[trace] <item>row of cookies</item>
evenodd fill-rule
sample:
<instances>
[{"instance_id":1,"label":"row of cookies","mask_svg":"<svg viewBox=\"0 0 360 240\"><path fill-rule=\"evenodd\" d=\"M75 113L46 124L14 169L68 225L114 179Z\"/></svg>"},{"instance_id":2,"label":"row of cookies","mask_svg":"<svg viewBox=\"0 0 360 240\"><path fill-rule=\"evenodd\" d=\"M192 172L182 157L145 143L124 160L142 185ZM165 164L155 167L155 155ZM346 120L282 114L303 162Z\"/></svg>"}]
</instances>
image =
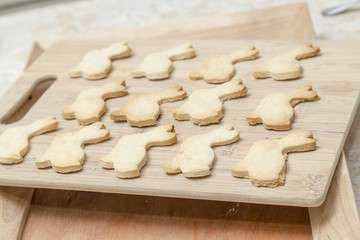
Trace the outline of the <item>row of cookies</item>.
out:
<instances>
[{"instance_id":1,"label":"row of cookies","mask_svg":"<svg viewBox=\"0 0 360 240\"><path fill-rule=\"evenodd\" d=\"M248 46L227 54L219 54L210 56L198 70L189 74L189 78L193 80L203 79L209 83L223 83L228 81L234 76L235 72L234 64L241 61L250 60L257 58L259 51L253 46ZM317 55L321 50L317 47L313 47L311 43L306 43L286 52L277 55L271 58L260 68L254 71L254 77L258 79L270 77L276 80L283 80L294 79L300 77L302 71L298 60L310 57ZM89 80L97 80L105 78L111 70L111 61L131 56L131 50L126 42L120 42L114 44L109 47L88 52L76 66L69 71L70 77L83 77ZM195 57L195 51L191 44L182 44L171 49L146 55L142 63L137 67L131 70L131 75L136 78L141 77L145 77L150 80L159 80L169 78L172 69L172 61L188 59Z\"/></svg>"},{"instance_id":2,"label":"row of cookies","mask_svg":"<svg viewBox=\"0 0 360 240\"><path fill-rule=\"evenodd\" d=\"M74 104L64 109L62 113L65 118L70 119L77 118L80 124L87 125L93 123L88 131L86 127L77 134L70 133L57 135L48 151L43 154L36 162L39 168L53 166L57 172L70 172L80 170L85 156L81 147L85 143L95 143L106 139L110 136L102 123L97 122L105 110L105 104L103 100L107 98L125 96L127 92L123 81L85 90L80 93ZM247 89L240 80L233 80L211 89L200 89L191 94L184 105L173 112L174 117L178 120L190 120L196 124L203 125L219 122L223 116L222 109L222 101L246 95ZM250 124L262 122L267 129L288 130L294 115L292 107L298 102L318 99L317 95L308 85L293 90L289 93L278 93L269 95L263 100L254 113L248 115L247 118ZM116 121L128 121L130 125L139 127L155 125L160 112L159 103L164 102L181 100L187 96L180 86L166 89L155 92L140 94L135 96L121 109L111 114L111 118ZM190 74L190 78L195 79L204 78L207 82L218 83L229 81L234 74L235 70L232 64L238 61L255 58L258 54L257 50L253 47L248 47L227 55L217 55L209 58L207 62L196 72ZM144 58L144 62L136 69L132 71L134 78L145 75L149 78L156 79L168 77L172 68L170 60L191 58L196 54L190 45L183 45L161 53L151 54ZM315 55L318 49L306 44L288 52L274 57L263 68L262 72L267 71L269 75L259 75L259 78L269 76L280 79L293 78L301 76L301 69L297 60L305 57ZM111 68L111 58L119 58L130 55L130 50L126 44L122 44L122 52L114 50L119 47L115 44L108 48L93 51L85 55L82 61L76 68L81 77L85 72L87 76L92 74L97 75L93 79L106 77ZM201 172L206 172L205 164L202 168L196 165L196 160L186 161L193 158L186 156L185 158L180 155L177 159L184 159L185 163L181 169L179 160L175 160L164 167L168 173L174 173L181 170L188 177L205 176L198 173L192 176L186 169L196 168ZM255 185L262 186L276 186L265 179L265 184L255 184L260 180L251 177L250 170L241 173L241 167L237 166L238 171L233 169L233 176L250 177ZM79 160L74 162L70 160L63 162L70 154L61 150L60 146L67 145ZM291 64L282 69L277 70L272 64L287 59ZM101 161L103 167L116 167L116 163ZM279 175L278 179L269 181L283 184L284 176ZM17 162L24 151L22 148L17 155L10 151L10 156L17 156ZM132 175L136 172L133 163L132 170L128 173L124 172L124 177ZM142 168L143 161L129 160L137 162L137 172ZM291 66L294 75L282 75ZM281 153L277 160L285 163L284 157ZM213 159L212 157L207 168L209 175ZM274 105L277 110L274 118L274 112L269 110L270 105L273 109ZM130 151L133 147L133 143L131 148L119 147ZM312 139L312 134L307 132L308 138ZM100 69L106 69L105 74L101 73ZM122 174L116 168L118 177ZM196 145L192 140L189 146ZM135 139L140 140L140 136L136 135ZM5 155L4 159L4 163L8 163ZM197 152L190 150L183 150L187 152ZM143 73L136 74L136 70ZM311 143L315 147L315 140ZM309 53L304 53L306 48ZM198 139L198 135L192 138ZM198 150L201 146L193 149ZM118 150L114 150L116 155ZM214 155L210 147L210 152Z\"/></svg>"},{"instance_id":3,"label":"row of cookies","mask_svg":"<svg viewBox=\"0 0 360 240\"><path fill-rule=\"evenodd\" d=\"M231 167L233 177L249 178L252 183L257 186L275 187L284 184L285 178L285 163L288 152L297 152L314 150L317 146L311 132L305 131L298 131L280 139L266 139L255 142L243 160ZM107 169L115 169L118 178L133 178L139 176L142 168L146 163L147 157L146 150L152 146L162 146L171 145L177 142L174 126L170 125L161 125L147 132L122 136L111 152L99 159L100 165ZM170 162L163 166L164 171L169 174L174 174L182 172L184 176L190 178L207 176L211 174L211 170L215 156L212 147L218 145L222 145L234 143L240 139L239 131L235 130L232 124L227 124L205 134L193 136L184 140L180 148L180 153ZM50 146L35 162L38 169L52 167L56 172L63 173L75 172L81 170L85 159L85 154L83 148L85 144L94 144L108 139L111 135L102 122L96 122L76 132L67 132L56 135ZM20 163L29 148L29 139L34 136L57 129L59 125L54 117L48 117L27 125L8 129L0 135L0 163L5 164ZM267 159L264 167L263 158Z\"/></svg>"},{"instance_id":4,"label":"row of cookies","mask_svg":"<svg viewBox=\"0 0 360 240\"><path fill-rule=\"evenodd\" d=\"M218 123L223 117L223 102L227 100L238 98L245 96L248 90L241 80L237 79L219 85L213 88L200 89L193 92L182 106L173 110L173 115L175 119L180 121L189 120L200 126ZM254 112L246 116L249 124L254 125L262 122L266 129L279 130L290 130L292 122L294 118L294 112L293 108L297 103L305 101L314 101L319 99L317 93L313 90L311 86L301 86L286 92L279 92L267 95L260 103ZM175 86L152 92L138 94L131 98L128 103L118 110L111 113L110 118L115 121L127 121L130 126L143 127L156 125L156 121L160 114L160 104L166 102L172 102L184 99L188 94L179 86ZM62 114L65 119L76 119L82 125L87 125L99 121L101 116L105 113L106 109L104 99L113 98L124 96L128 94L124 80L110 83L97 87L84 90L78 96L73 104L63 109Z\"/></svg>"}]
</instances>

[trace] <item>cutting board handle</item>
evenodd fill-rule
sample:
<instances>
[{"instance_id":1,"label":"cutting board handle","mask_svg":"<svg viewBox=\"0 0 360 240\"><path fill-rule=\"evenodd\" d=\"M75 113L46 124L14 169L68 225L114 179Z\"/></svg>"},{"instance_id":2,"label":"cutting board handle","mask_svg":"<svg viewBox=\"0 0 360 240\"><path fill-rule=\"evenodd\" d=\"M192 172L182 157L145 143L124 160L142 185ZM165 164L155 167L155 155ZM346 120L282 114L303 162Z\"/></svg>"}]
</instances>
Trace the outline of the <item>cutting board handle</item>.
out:
<instances>
[{"instance_id":1,"label":"cutting board handle","mask_svg":"<svg viewBox=\"0 0 360 240\"><path fill-rule=\"evenodd\" d=\"M0 97L0 124L6 124L13 123L21 119L31 107L57 78L57 76L50 74L44 75L40 77L35 73L26 73L19 78L15 83L4 95Z\"/></svg>"}]
</instances>

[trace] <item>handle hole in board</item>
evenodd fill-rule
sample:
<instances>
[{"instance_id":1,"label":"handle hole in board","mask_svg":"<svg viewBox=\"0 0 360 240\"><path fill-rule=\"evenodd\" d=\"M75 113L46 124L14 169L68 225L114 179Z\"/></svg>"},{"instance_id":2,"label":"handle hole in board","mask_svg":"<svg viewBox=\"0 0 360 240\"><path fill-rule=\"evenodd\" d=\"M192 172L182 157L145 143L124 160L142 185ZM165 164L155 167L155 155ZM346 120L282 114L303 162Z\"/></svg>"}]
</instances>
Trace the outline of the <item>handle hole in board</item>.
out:
<instances>
[{"instance_id":1,"label":"handle hole in board","mask_svg":"<svg viewBox=\"0 0 360 240\"><path fill-rule=\"evenodd\" d=\"M16 122L22 119L31 108L40 98L43 94L54 82L57 78L56 76L52 75L48 75L38 79L29 90L27 95L26 93L23 98L20 99L18 103L15 104L11 112L7 113L1 120L1 123L6 124L11 124Z\"/></svg>"}]
</instances>

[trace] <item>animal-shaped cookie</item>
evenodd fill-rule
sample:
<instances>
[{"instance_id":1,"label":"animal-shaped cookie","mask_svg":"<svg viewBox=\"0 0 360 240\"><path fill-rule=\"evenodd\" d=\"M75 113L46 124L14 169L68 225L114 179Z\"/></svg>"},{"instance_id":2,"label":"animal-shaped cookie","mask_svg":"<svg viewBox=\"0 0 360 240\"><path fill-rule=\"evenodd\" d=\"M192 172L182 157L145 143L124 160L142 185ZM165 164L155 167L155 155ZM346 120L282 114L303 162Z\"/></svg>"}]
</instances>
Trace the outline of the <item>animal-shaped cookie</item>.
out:
<instances>
[{"instance_id":1,"label":"animal-shaped cookie","mask_svg":"<svg viewBox=\"0 0 360 240\"><path fill-rule=\"evenodd\" d=\"M177 140L174 128L172 125L163 125L145 133L140 133L129 135L123 136L109 154L99 159L102 167L109 169L115 169L116 175L120 178L132 178L136 177L140 175L140 171L145 164L147 160L147 149L153 146L163 146L175 144Z\"/></svg>"},{"instance_id":2,"label":"animal-shaped cookie","mask_svg":"<svg viewBox=\"0 0 360 240\"><path fill-rule=\"evenodd\" d=\"M293 121L295 116L293 107L297 104L301 102L308 101L314 101L319 100L319 96L317 94L312 88L311 86L302 86L292 90L288 92L280 92L268 95L262 100L256 109L253 113L247 115L246 118L250 125L255 125L262 122L266 129L277 130L290 130L292 121Z\"/></svg>"},{"instance_id":3,"label":"animal-shaped cookie","mask_svg":"<svg viewBox=\"0 0 360 240\"><path fill-rule=\"evenodd\" d=\"M302 152L314 150L316 149L316 141L314 140L312 132L308 131L301 131L292 133L285 137L278 139L266 139L258 141L252 146L244 159L231 167L233 177L245 178L249 178L254 185L260 187L276 187L284 184L286 176L285 176L287 153L292 152Z\"/></svg>"},{"instance_id":4,"label":"animal-shaped cookie","mask_svg":"<svg viewBox=\"0 0 360 240\"><path fill-rule=\"evenodd\" d=\"M0 163L5 164L12 164L22 162L25 155L28 151L29 147L29 139L37 135L47 132L52 131L58 128L58 124L54 116L46 117L47 118L40 119L28 125L10 128L4 131L0 136Z\"/></svg>"},{"instance_id":5,"label":"animal-shaped cookie","mask_svg":"<svg viewBox=\"0 0 360 240\"><path fill-rule=\"evenodd\" d=\"M131 75L136 78L141 77L145 77L150 80L158 80L165 79L169 77L172 70L172 61L189 59L195 57L195 51L192 46L192 45L187 43L180 45L168 50L156 53L152 53L147 55L139 66L131 71Z\"/></svg>"},{"instance_id":6,"label":"animal-shaped cookie","mask_svg":"<svg viewBox=\"0 0 360 240\"><path fill-rule=\"evenodd\" d=\"M184 99L186 96L186 92L182 90L182 86L177 86L173 87L165 88L158 91L140 94L136 95L123 107L119 110L111 113L110 118L115 121L126 121L132 126L138 127L151 126L156 125L156 121L160 114L160 104L167 102L172 102Z\"/></svg>"},{"instance_id":7,"label":"animal-shaped cookie","mask_svg":"<svg viewBox=\"0 0 360 240\"><path fill-rule=\"evenodd\" d=\"M220 54L209 57L203 65L196 71L189 74L190 79L194 80L198 80L203 79L209 83L221 83L229 81L235 73L235 69L233 65L238 62L248 60L255 59L258 55L258 50L256 50L255 46L249 46L240 49L234 52L227 54Z\"/></svg>"},{"instance_id":8,"label":"animal-shaped cookie","mask_svg":"<svg viewBox=\"0 0 360 240\"><path fill-rule=\"evenodd\" d=\"M193 136L186 139L182 144L180 150L180 154L175 157L172 161L163 166L164 171L169 174L174 174L182 172L184 176L190 178L207 176L211 174L211 170L215 156L212 146L230 144L237 141L240 137L239 132L235 130L232 124L227 124L216 129L206 134Z\"/></svg>"},{"instance_id":9,"label":"animal-shaped cookie","mask_svg":"<svg viewBox=\"0 0 360 240\"><path fill-rule=\"evenodd\" d=\"M232 80L228 82L222 84L214 88L197 90L191 94L186 102L182 106L178 108L173 111L173 116L178 120L191 120L193 123L201 126L219 122L223 117L222 105L224 101L244 96L247 92L247 87L241 83L243 82L239 79L237 80Z\"/></svg>"},{"instance_id":10,"label":"animal-shaped cookie","mask_svg":"<svg viewBox=\"0 0 360 240\"><path fill-rule=\"evenodd\" d=\"M68 132L59 134L55 137L47 151L42 154L36 161L36 166L39 168L43 168L52 167L56 172L63 173L75 172L81 170L83 163L85 159L85 154L83 148L85 144L92 144L100 142L109 138L110 134L103 123L97 122L85 127L80 130L76 132Z\"/></svg>"},{"instance_id":11,"label":"animal-shaped cookie","mask_svg":"<svg viewBox=\"0 0 360 240\"><path fill-rule=\"evenodd\" d=\"M88 125L95 122L99 121L100 117L104 114L106 110L105 99L112 98L120 97L128 94L127 93L124 80L113 82L101 86L88 89L81 92L73 104L63 109L62 116L66 119L74 119L76 118L81 125Z\"/></svg>"},{"instance_id":12,"label":"animal-shaped cookie","mask_svg":"<svg viewBox=\"0 0 360 240\"><path fill-rule=\"evenodd\" d=\"M270 77L276 80L286 80L295 79L301 77L302 71L301 65L298 60L315 56L315 55L319 54L320 50L318 47L313 47L311 43L305 43L291 50L277 55L272 57L260 68L254 71L254 77L259 79L266 78Z\"/></svg>"},{"instance_id":13,"label":"animal-shaped cookie","mask_svg":"<svg viewBox=\"0 0 360 240\"><path fill-rule=\"evenodd\" d=\"M111 70L111 61L117 59L125 58L131 55L131 50L129 46L128 46L126 42L120 42L113 44L109 47L101 49L93 50L85 54L85 55L78 65L69 71L69 75L73 78L83 77L89 80L97 80L105 78Z\"/></svg>"}]
</instances>

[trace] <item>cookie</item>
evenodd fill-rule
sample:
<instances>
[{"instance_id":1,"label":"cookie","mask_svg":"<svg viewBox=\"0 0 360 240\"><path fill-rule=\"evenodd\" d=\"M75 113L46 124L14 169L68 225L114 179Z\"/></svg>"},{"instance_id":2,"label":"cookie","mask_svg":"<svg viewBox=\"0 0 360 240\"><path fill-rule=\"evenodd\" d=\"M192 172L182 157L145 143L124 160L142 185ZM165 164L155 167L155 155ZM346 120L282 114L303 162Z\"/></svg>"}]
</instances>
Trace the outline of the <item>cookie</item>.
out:
<instances>
[{"instance_id":1,"label":"cookie","mask_svg":"<svg viewBox=\"0 0 360 240\"><path fill-rule=\"evenodd\" d=\"M136 68L131 71L131 75L136 78L145 77L150 80L158 80L165 79L169 77L172 70L172 61L189 59L195 57L195 51L190 43L180 45L168 50L156 53L152 53L147 55L146 56L141 64Z\"/></svg>"},{"instance_id":2,"label":"cookie","mask_svg":"<svg viewBox=\"0 0 360 240\"><path fill-rule=\"evenodd\" d=\"M25 155L28 151L29 147L29 139L37 135L47 132L52 131L58 128L58 123L53 115L36 121L29 125L21 126L10 128L4 131L0 136L0 163L5 164L12 164L22 162Z\"/></svg>"},{"instance_id":3,"label":"cookie","mask_svg":"<svg viewBox=\"0 0 360 240\"><path fill-rule=\"evenodd\" d=\"M80 171L82 167L83 163L85 159L85 154L83 148L85 144L92 144L100 142L109 138L110 134L103 123L97 122L85 127L80 130L76 132L68 132L59 134L55 137L47 151L42 154L36 161L36 166L39 168L43 168L52 167L56 172L61 173L66 173Z\"/></svg>"},{"instance_id":4,"label":"cookie","mask_svg":"<svg viewBox=\"0 0 360 240\"><path fill-rule=\"evenodd\" d=\"M101 49L93 50L85 54L85 55L82 59L79 64L69 71L69 75L73 78L83 77L89 80L97 80L106 78L111 69L111 61L117 59L128 57L131 55L131 50L129 46L128 46L126 42L120 42L113 44L109 47Z\"/></svg>"},{"instance_id":5,"label":"cookie","mask_svg":"<svg viewBox=\"0 0 360 240\"><path fill-rule=\"evenodd\" d=\"M285 176L287 153L292 152L302 152L314 150L316 149L316 141L314 140L312 132L308 131L301 131L292 133L285 137L278 139L266 139L258 141L252 146L244 159L231 167L233 177L245 178L249 178L254 185L258 187L276 187L284 184L286 176Z\"/></svg>"},{"instance_id":6,"label":"cookie","mask_svg":"<svg viewBox=\"0 0 360 240\"><path fill-rule=\"evenodd\" d=\"M124 80L113 82L101 86L88 89L81 92L73 104L63 109L62 116L66 119L77 119L78 123L82 125L88 125L93 123L99 121L100 117L104 114L106 110L106 106L104 100L110 98L114 98L123 96L128 94L127 93Z\"/></svg>"},{"instance_id":7,"label":"cookie","mask_svg":"<svg viewBox=\"0 0 360 240\"><path fill-rule=\"evenodd\" d=\"M123 136L109 154L101 158L100 159L100 165L105 168L110 169L115 169L117 177L122 178L132 178L140 176L140 171L147 161L147 157L146 153L147 149L153 146L163 146L175 144L177 140L174 128L172 125L163 125L156 128L145 133L140 133L129 135Z\"/></svg>"},{"instance_id":8,"label":"cookie","mask_svg":"<svg viewBox=\"0 0 360 240\"><path fill-rule=\"evenodd\" d=\"M193 136L186 139L182 144L180 150L180 154L175 157L172 161L163 166L164 171L169 174L174 174L182 172L184 176L189 178L202 177L207 176L211 174L211 170L215 156L212 146L230 144L240 139L239 132L235 130L232 124L227 124L216 129L206 134Z\"/></svg>"},{"instance_id":9,"label":"cookie","mask_svg":"<svg viewBox=\"0 0 360 240\"><path fill-rule=\"evenodd\" d=\"M126 121L131 125L129 126L140 127L151 126L156 125L156 121L160 114L160 104L168 102L172 102L184 99L186 96L186 92L182 90L182 86L177 86L173 87L165 88L158 91L140 94L136 95L123 107L119 110L111 113L110 118L115 121Z\"/></svg>"},{"instance_id":10,"label":"cookie","mask_svg":"<svg viewBox=\"0 0 360 240\"><path fill-rule=\"evenodd\" d=\"M223 83L229 81L233 77L235 73L235 69L233 65L238 62L248 60L255 59L258 55L258 50L256 50L255 46L249 46L240 49L234 52L227 54L220 54L209 57L203 65L196 71L189 74L189 78L193 80L198 80L203 79L209 83Z\"/></svg>"},{"instance_id":11,"label":"cookie","mask_svg":"<svg viewBox=\"0 0 360 240\"><path fill-rule=\"evenodd\" d=\"M224 101L244 96L247 92L247 87L241 83L243 82L239 79L237 80L232 80L228 82L222 84L214 88L197 90L191 94L186 102L182 106L178 108L173 111L173 116L178 120L191 120L195 124L200 126L207 125L214 123L218 123L223 117L222 105Z\"/></svg>"},{"instance_id":12,"label":"cookie","mask_svg":"<svg viewBox=\"0 0 360 240\"><path fill-rule=\"evenodd\" d=\"M311 43L305 43L291 50L272 57L260 68L254 71L254 77L258 79L268 78L270 77L276 80L286 80L295 79L301 77L302 71L301 65L298 60L315 56L315 55L319 54L320 50L318 47L313 47Z\"/></svg>"},{"instance_id":13,"label":"cookie","mask_svg":"<svg viewBox=\"0 0 360 240\"><path fill-rule=\"evenodd\" d=\"M268 95L262 100L256 109L253 113L247 115L246 118L250 125L255 125L259 123L262 123L266 129L282 131L283 130L290 130L292 121L293 121L295 116L293 107L297 104L301 102L308 101L315 101L320 99L316 92L312 88L311 86L302 86L292 90L289 92L280 92Z\"/></svg>"}]
</instances>

